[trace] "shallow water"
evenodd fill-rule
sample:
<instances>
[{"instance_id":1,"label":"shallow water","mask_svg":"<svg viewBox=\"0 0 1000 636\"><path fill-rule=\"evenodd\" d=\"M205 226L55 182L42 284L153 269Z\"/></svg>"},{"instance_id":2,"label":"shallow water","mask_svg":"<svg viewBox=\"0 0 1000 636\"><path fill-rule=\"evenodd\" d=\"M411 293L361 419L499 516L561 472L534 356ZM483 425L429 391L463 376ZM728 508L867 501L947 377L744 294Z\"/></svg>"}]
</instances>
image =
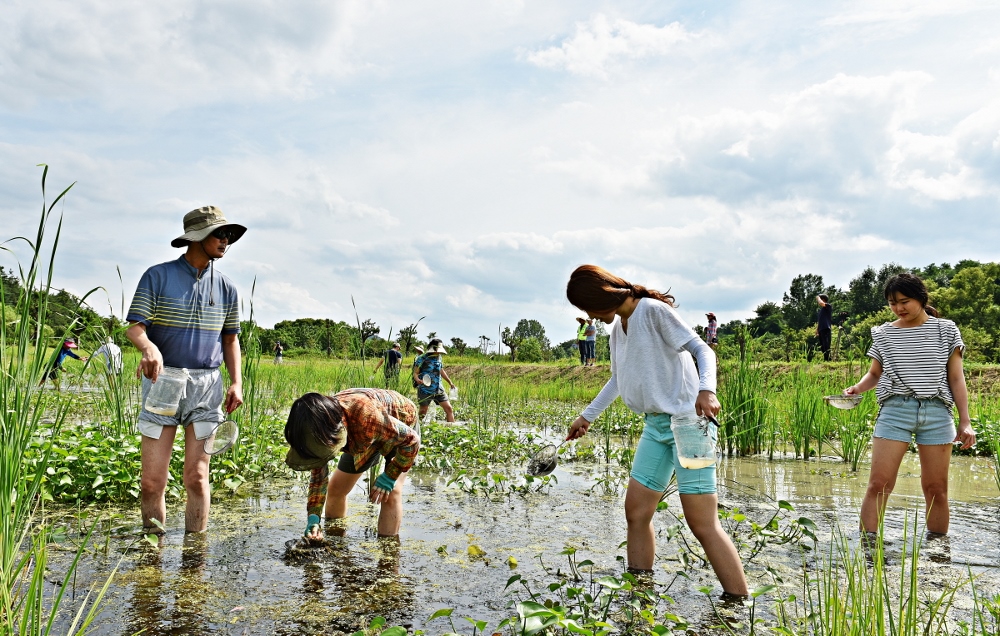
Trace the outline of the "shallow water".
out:
<instances>
[{"instance_id":1,"label":"shallow water","mask_svg":"<svg viewBox=\"0 0 1000 636\"><path fill-rule=\"evenodd\" d=\"M96 626L99 634L264 634L331 634L355 631L375 616L434 634L451 631L446 619L426 620L437 608L454 608L456 627L465 634L463 615L489 621L491 628L512 613L503 589L512 573L522 574L536 591L558 578L540 565L567 570L567 558L559 554L567 544L579 548L578 558L596 562L596 575L619 574L625 530L621 496L600 496L594 466L560 462L555 474L559 482L546 492L490 499L447 487L443 477L415 473L405 486L405 514L400 540L378 539L374 534L377 509L364 503L360 488L352 496L350 516L341 526L329 527L327 548L314 554L286 553L286 543L301 536L305 520L305 481L272 482L257 493L240 498L223 497L214 503L208 534L184 536L181 506L170 506L166 540L158 549L136 541L137 512L127 510L121 531L104 529L96 544L109 540L107 553L95 548L83 559L70 609L91 582L101 582L120 559L120 567ZM723 460L720 464L720 504L743 511L752 519L768 519L779 499L791 501L798 515L811 516L827 539L835 523L853 537L867 472L852 473L837 461L767 461L753 458ZM966 573L967 563L982 576L977 585L988 594L1000 589L999 499L989 460L956 457L952 465L951 562L937 563L921 558L920 569L942 584ZM660 556L656 577L677 601L677 613L696 621L708 617L711 608L696 586L708 585L721 592L710 570L691 570L691 580L674 577L678 544L665 540L667 528L678 523L670 511L656 515ZM917 456L908 453L885 521L889 556L902 551L904 518L922 507ZM799 551L791 546L770 548L746 566L753 585L772 582L764 568L793 574L802 565ZM49 580L57 579L66 559L56 559ZM681 509L675 495L669 499L671 512Z\"/></svg>"}]
</instances>

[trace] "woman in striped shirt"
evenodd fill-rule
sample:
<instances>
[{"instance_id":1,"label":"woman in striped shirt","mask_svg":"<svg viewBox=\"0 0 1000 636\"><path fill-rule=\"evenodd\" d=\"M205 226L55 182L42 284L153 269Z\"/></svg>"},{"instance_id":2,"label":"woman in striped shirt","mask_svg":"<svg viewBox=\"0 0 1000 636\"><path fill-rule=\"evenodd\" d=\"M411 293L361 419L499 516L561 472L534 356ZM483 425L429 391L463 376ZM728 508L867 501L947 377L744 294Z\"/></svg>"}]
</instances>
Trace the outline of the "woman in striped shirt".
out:
<instances>
[{"instance_id":1,"label":"woman in striped shirt","mask_svg":"<svg viewBox=\"0 0 1000 636\"><path fill-rule=\"evenodd\" d=\"M921 466L921 483L926 505L926 529L931 534L947 534L949 526L948 474L953 442L960 442L963 449L972 447L977 439L969 418L967 390L962 363L964 344L955 322L937 318L936 313L928 304L929 296L923 281L913 274L903 273L890 278L883 292L897 320L872 328L873 343L868 353L872 360L871 368L859 382L843 392L849 395L858 395L875 387L880 408L873 437L871 471L860 514L862 531L875 534L895 483L900 465L912 439L916 440ZM959 424L956 432L952 409L958 410Z\"/></svg>"}]
</instances>

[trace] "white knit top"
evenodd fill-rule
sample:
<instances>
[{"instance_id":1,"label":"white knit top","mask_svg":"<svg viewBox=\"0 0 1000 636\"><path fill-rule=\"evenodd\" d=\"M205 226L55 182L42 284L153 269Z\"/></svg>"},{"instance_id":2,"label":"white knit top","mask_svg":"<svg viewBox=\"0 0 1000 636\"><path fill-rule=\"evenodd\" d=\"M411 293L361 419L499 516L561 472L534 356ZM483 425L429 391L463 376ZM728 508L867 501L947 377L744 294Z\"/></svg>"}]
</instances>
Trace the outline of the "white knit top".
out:
<instances>
[{"instance_id":1,"label":"white knit top","mask_svg":"<svg viewBox=\"0 0 1000 636\"><path fill-rule=\"evenodd\" d=\"M598 395L581 415L592 423L620 395L626 406L638 413L660 413L675 414L693 411L699 390L716 391L716 355L679 316L672 307L656 299L642 298L628 320L628 334L623 331L620 319L615 322L610 335L611 365L612 376ZM697 370L692 355L698 358Z\"/></svg>"}]
</instances>

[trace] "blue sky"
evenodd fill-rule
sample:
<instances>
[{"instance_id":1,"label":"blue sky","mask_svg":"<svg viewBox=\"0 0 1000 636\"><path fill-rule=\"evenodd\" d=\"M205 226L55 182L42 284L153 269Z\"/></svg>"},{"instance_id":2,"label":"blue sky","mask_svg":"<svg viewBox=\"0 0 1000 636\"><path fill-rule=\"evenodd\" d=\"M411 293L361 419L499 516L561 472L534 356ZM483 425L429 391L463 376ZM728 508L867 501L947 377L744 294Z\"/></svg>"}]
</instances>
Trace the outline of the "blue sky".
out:
<instances>
[{"instance_id":1,"label":"blue sky","mask_svg":"<svg viewBox=\"0 0 1000 636\"><path fill-rule=\"evenodd\" d=\"M423 330L473 341L523 317L540 320L554 342L573 338L576 311L564 300L565 281L575 265L594 262L635 282L672 291L686 320L697 325L712 310L724 321L748 317L763 300L779 300L794 275L814 272L842 288L865 267L893 261L912 266L970 258L992 261L1000 234L995 218L1000 188L1000 5L990 2L629 2L485 0L481 2L221 1L129 2L8 0L0 18L0 238L31 232L39 210L39 162L50 164L50 187L77 182L66 202L55 284L79 294L98 285L108 288L115 313L146 267L178 256L170 246L186 210L212 203L250 230L218 265L240 288L246 302L255 277L254 314L265 327L283 319L318 316L353 322L352 294L362 316L394 331L424 315Z\"/></svg>"}]
</instances>

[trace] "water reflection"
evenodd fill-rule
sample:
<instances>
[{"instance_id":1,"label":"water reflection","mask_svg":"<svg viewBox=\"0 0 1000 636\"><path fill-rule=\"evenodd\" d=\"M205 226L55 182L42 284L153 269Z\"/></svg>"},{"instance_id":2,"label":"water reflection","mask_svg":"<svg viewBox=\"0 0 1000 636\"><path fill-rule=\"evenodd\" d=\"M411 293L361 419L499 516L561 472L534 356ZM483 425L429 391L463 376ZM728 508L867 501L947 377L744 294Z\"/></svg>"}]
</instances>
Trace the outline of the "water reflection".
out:
<instances>
[{"instance_id":1,"label":"water reflection","mask_svg":"<svg viewBox=\"0 0 1000 636\"><path fill-rule=\"evenodd\" d=\"M329 523L325 529L326 538L320 545L304 543L300 538L286 541L284 560L293 567L301 567L302 583L296 592L297 608L291 617L293 625L275 628L277 634L292 634L334 630L352 632L362 628L375 616L382 616L394 624L411 625L414 608L412 587L400 574L401 543L398 537L372 537L359 542L348 537L343 522Z\"/></svg>"},{"instance_id":2,"label":"water reflection","mask_svg":"<svg viewBox=\"0 0 1000 636\"><path fill-rule=\"evenodd\" d=\"M162 636L188 634L196 636L213 632L212 622L204 612L206 600L214 593L206 572L208 540L204 533L191 533L184 536L178 567L172 573L170 565L165 565L165 552L170 550L169 544L163 542L157 547L143 545L135 575L136 582L133 588L131 600L125 609L123 616L127 633L141 633L153 636Z\"/></svg>"}]
</instances>

